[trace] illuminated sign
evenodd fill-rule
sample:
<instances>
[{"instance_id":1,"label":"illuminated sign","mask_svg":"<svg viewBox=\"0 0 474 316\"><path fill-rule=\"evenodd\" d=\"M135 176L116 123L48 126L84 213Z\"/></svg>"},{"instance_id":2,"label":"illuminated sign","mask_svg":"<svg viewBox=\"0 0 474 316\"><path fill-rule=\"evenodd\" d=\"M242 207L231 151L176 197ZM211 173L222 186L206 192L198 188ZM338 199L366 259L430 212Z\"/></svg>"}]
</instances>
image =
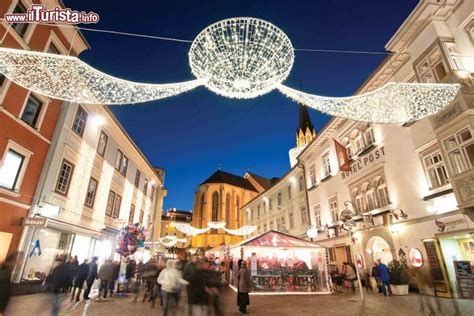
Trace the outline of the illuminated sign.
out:
<instances>
[{"instance_id":1,"label":"illuminated sign","mask_svg":"<svg viewBox=\"0 0 474 316\"><path fill-rule=\"evenodd\" d=\"M422 266L423 264L423 259L422 254L420 250L415 248L411 248L408 255L409 256L409 260L412 266L417 268Z\"/></svg>"}]
</instances>

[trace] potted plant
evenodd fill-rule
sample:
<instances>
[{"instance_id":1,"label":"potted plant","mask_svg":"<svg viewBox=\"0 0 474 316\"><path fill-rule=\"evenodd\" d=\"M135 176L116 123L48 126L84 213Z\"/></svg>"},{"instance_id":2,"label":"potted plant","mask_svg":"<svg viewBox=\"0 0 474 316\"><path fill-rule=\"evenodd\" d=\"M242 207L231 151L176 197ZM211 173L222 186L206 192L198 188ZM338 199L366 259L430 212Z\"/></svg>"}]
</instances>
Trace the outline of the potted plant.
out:
<instances>
[{"instance_id":1,"label":"potted plant","mask_svg":"<svg viewBox=\"0 0 474 316\"><path fill-rule=\"evenodd\" d=\"M388 267L390 275L391 290L393 295L408 295L408 288L409 278L407 265L397 260L394 260L389 263Z\"/></svg>"}]
</instances>

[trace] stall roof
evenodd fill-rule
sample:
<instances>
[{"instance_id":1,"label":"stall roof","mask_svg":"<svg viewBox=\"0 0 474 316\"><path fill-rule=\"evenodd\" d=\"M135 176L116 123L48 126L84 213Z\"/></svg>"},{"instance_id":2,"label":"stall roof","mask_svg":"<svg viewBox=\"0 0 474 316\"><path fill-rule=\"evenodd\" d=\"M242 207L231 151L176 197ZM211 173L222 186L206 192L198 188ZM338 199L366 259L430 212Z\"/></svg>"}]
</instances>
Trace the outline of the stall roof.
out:
<instances>
[{"instance_id":1,"label":"stall roof","mask_svg":"<svg viewBox=\"0 0 474 316\"><path fill-rule=\"evenodd\" d=\"M289 247L312 248L324 248L323 246L310 242L304 239L283 233L271 230L267 232L243 241L231 247L243 246L264 247Z\"/></svg>"}]
</instances>

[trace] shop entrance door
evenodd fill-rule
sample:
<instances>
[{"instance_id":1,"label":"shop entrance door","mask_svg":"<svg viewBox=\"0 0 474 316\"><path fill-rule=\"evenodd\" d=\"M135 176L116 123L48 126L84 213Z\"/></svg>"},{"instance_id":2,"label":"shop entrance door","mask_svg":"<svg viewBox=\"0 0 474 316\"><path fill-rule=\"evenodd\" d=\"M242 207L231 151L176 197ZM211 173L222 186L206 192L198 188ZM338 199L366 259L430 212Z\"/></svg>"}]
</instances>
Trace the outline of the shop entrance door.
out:
<instances>
[{"instance_id":1,"label":"shop entrance door","mask_svg":"<svg viewBox=\"0 0 474 316\"><path fill-rule=\"evenodd\" d=\"M387 241L380 237L376 236L370 239L367 244L367 252L371 253L373 262L375 262L380 259L382 263L386 264L386 265L393 260L393 257L390 246Z\"/></svg>"}]
</instances>

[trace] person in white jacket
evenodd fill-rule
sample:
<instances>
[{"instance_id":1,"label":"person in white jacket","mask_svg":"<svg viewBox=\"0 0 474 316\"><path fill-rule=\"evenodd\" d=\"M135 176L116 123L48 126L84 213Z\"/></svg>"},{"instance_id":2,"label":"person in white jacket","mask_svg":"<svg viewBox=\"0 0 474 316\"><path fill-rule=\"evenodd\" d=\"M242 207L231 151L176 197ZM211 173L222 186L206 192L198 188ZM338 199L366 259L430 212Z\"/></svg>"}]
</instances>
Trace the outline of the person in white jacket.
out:
<instances>
[{"instance_id":1,"label":"person in white jacket","mask_svg":"<svg viewBox=\"0 0 474 316\"><path fill-rule=\"evenodd\" d=\"M161 286L161 290L163 302L163 315L166 316L168 311L170 298L173 297L175 298L176 306L178 293L181 289L182 284L186 285L189 283L182 278L182 274L176 267L176 260L169 259L166 264L166 268L162 270L158 277L158 282Z\"/></svg>"}]
</instances>

